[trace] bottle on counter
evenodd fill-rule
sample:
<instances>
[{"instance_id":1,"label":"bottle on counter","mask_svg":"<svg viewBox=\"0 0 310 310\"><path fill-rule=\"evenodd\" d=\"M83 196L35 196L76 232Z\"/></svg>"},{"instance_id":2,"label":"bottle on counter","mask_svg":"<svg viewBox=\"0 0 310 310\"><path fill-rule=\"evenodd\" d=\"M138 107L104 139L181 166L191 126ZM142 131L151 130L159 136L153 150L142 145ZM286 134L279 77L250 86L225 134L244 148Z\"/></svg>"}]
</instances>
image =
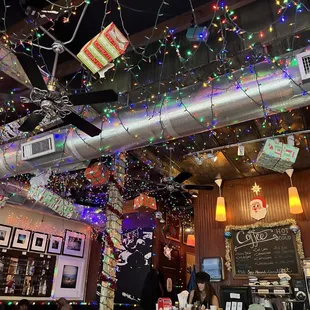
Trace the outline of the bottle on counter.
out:
<instances>
[{"instance_id":1,"label":"bottle on counter","mask_svg":"<svg viewBox=\"0 0 310 310\"><path fill-rule=\"evenodd\" d=\"M8 290L9 290L8 286L6 286L5 289L4 293L7 294L8 294Z\"/></svg>"},{"instance_id":2,"label":"bottle on counter","mask_svg":"<svg viewBox=\"0 0 310 310\"><path fill-rule=\"evenodd\" d=\"M3 255L1 259L0 257L0 273L2 273L4 269L4 259L5 259Z\"/></svg>"},{"instance_id":3,"label":"bottle on counter","mask_svg":"<svg viewBox=\"0 0 310 310\"><path fill-rule=\"evenodd\" d=\"M22 290L22 295L26 295L27 291L27 280L26 283L25 282Z\"/></svg>"},{"instance_id":4,"label":"bottle on counter","mask_svg":"<svg viewBox=\"0 0 310 310\"><path fill-rule=\"evenodd\" d=\"M29 269L29 275L32 276L34 275L35 271L35 263L36 262L32 261Z\"/></svg>"},{"instance_id":5,"label":"bottle on counter","mask_svg":"<svg viewBox=\"0 0 310 310\"><path fill-rule=\"evenodd\" d=\"M39 284L38 295L42 295L42 287L43 289L42 281L44 280L40 279Z\"/></svg>"},{"instance_id":6,"label":"bottle on counter","mask_svg":"<svg viewBox=\"0 0 310 310\"><path fill-rule=\"evenodd\" d=\"M47 292L47 283L45 279L44 282L42 289L42 295L44 295L45 296Z\"/></svg>"},{"instance_id":7,"label":"bottle on counter","mask_svg":"<svg viewBox=\"0 0 310 310\"><path fill-rule=\"evenodd\" d=\"M31 289L30 282L29 280L27 283L26 295L29 296L30 294Z\"/></svg>"}]
</instances>

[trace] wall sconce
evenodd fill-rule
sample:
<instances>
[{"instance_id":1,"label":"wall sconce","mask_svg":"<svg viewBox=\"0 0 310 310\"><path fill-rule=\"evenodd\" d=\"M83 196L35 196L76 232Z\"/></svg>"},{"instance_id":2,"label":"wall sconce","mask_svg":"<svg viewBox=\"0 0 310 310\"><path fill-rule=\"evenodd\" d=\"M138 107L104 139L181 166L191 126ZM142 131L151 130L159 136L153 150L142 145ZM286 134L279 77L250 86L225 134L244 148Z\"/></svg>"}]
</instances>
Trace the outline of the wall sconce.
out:
<instances>
[{"instance_id":1,"label":"wall sconce","mask_svg":"<svg viewBox=\"0 0 310 310\"><path fill-rule=\"evenodd\" d=\"M187 240L186 244L189 246L191 246L195 247L195 236L192 234L191 234L187 236Z\"/></svg>"},{"instance_id":2,"label":"wall sconce","mask_svg":"<svg viewBox=\"0 0 310 310\"><path fill-rule=\"evenodd\" d=\"M221 196L221 192L222 179L219 179L215 180L216 185L217 184L219 188L219 195L220 195L217 199L216 210L216 215L215 220L221 222L225 222L226 220L226 212L225 201L224 197Z\"/></svg>"},{"instance_id":3,"label":"wall sconce","mask_svg":"<svg viewBox=\"0 0 310 310\"><path fill-rule=\"evenodd\" d=\"M289 197L289 201L290 213L293 214L299 214L303 213L303 210L299 195L297 188L293 186L292 180L292 176L294 171L294 169L289 169L285 171L290 178L291 187L289 187L288 191Z\"/></svg>"}]
</instances>

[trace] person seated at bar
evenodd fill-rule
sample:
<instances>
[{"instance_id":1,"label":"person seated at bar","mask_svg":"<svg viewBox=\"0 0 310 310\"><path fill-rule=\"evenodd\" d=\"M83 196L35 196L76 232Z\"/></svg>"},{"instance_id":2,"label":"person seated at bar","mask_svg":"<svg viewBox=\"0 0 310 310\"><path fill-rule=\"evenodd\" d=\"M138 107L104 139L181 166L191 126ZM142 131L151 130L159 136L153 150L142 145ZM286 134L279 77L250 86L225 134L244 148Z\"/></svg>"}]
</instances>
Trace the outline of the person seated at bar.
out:
<instances>
[{"instance_id":1,"label":"person seated at bar","mask_svg":"<svg viewBox=\"0 0 310 310\"><path fill-rule=\"evenodd\" d=\"M29 310L30 306L30 302L26 299L23 299L19 301L18 305L17 309L18 307L18 310Z\"/></svg>"},{"instance_id":2,"label":"person seated at bar","mask_svg":"<svg viewBox=\"0 0 310 310\"><path fill-rule=\"evenodd\" d=\"M69 303L65 298L61 298L57 301L58 307L61 310L72 310L72 306Z\"/></svg>"},{"instance_id":3,"label":"person seated at bar","mask_svg":"<svg viewBox=\"0 0 310 310\"><path fill-rule=\"evenodd\" d=\"M199 306L201 310L208 309L210 309L210 306L213 305L219 308L219 302L214 289L210 282L210 275L204 272L200 272L196 273L196 285L195 290L190 291L189 300L189 304L193 304Z\"/></svg>"}]
</instances>

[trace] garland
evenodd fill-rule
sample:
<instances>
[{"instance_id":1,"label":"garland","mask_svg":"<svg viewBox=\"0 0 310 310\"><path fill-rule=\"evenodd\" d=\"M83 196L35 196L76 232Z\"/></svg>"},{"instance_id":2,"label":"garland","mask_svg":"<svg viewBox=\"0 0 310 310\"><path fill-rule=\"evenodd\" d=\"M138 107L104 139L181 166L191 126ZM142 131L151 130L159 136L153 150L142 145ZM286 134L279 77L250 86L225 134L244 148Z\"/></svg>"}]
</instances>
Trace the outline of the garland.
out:
<instances>
[{"instance_id":1,"label":"garland","mask_svg":"<svg viewBox=\"0 0 310 310\"><path fill-rule=\"evenodd\" d=\"M226 262L225 263L226 266L228 271L232 271L232 260L231 258L232 244L230 240L232 236L232 230L244 230L253 229L259 227L273 228L274 227L290 225L290 229L295 233L296 237L297 252L299 256L300 260L304 259L304 253L303 246L301 238L301 233L299 228L296 224L296 221L293 219L288 219L284 221L283 221L268 223L257 223L246 225L238 226L234 226L230 225L225 227L225 234L224 232L225 240L225 248L226 252L225 257Z\"/></svg>"},{"instance_id":2,"label":"garland","mask_svg":"<svg viewBox=\"0 0 310 310\"><path fill-rule=\"evenodd\" d=\"M113 280L113 279L109 277L104 274L101 274L99 278L99 281L102 282L107 282L109 286L112 290L116 290L117 286L116 285L116 280Z\"/></svg>"},{"instance_id":3,"label":"garland","mask_svg":"<svg viewBox=\"0 0 310 310\"><path fill-rule=\"evenodd\" d=\"M109 181L114 183L117 189L122 196L124 195L124 191L122 187L115 178L113 174L111 172L109 179Z\"/></svg>"},{"instance_id":4,"label":"garland","mask_svg":"<svg viewBox=\"0 0 310 310\"><path fill-rule=\"evenodd\" d=\"M110 235L107 231L106 229L104 232L105 240L108 245L112 250L112 252L114 256L115 260L118 260L119 256L119 251L115 246L113 241Z\"/></svg>"},{"instance_id":5,"label":"garland","mask_svg":"<svg viewBox=\"0 0 310 310\"><path fill-rule=\"evenodd\" d=\"M119 219L123 219L124 217L122 213L115 208L110 204L107 204L106 209L115 214L118 218Z\"/></svg>"}]
</instances>

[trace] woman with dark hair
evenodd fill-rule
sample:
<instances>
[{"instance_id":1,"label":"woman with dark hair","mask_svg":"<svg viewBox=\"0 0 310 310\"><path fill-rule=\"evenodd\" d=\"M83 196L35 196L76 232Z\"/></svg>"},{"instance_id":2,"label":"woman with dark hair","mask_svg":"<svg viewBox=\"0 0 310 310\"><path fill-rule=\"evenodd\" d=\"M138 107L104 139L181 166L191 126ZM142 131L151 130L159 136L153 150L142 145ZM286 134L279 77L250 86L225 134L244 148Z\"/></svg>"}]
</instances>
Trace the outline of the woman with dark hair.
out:
<instances>
[{"instance_id":1,"label":"woman with dark hair","mask_svg":"<svg viewBox=\"0 0 310 310\"><path fill-rule=\"evenodd\" d=\"M189 297L189 304L192 304L197 305L202 307L199 309L210 309L211 304L212 305L217 306L219 309L219 302L214 289L210 282L210 275L204 272L200 272L196 273L196 283L195 290L192 290Z\"/></svg>"},{"instance_id":2,"label":"woman with dark hair","mask_svg":"<svg viewBox=\"0 0 310 310\"><path fill-rule=\"evenodd\" d=\"M29 310L30 306L30 302L26 299L23 299L19 301L18 306L18 310Z\"/></svg>"}]
</instances>

